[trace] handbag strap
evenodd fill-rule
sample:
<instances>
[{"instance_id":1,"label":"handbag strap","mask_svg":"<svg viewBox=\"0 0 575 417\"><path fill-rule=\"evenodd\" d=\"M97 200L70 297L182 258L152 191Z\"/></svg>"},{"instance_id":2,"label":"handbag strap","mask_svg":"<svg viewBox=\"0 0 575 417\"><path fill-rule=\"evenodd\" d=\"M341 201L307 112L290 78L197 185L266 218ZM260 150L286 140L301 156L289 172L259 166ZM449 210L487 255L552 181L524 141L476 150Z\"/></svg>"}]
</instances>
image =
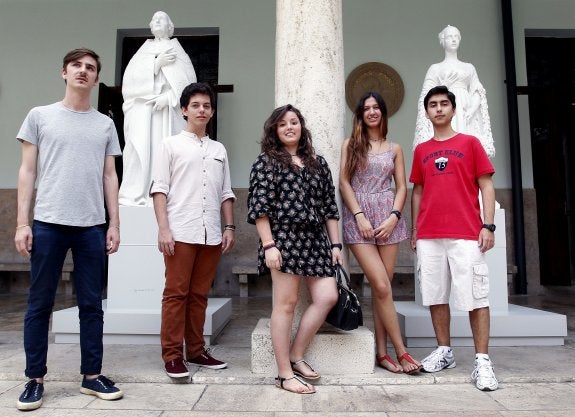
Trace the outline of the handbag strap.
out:
<instances>
[{"instance_id":1,"label":"handbag strap","mask_svg":"<svg viewBox=\"0 0 575 417\"><path fill-rule=\"evenodd\" d=\"M349 276L347 272L342 265L338 264L336 268L336 273L337 281L339 285L344 285L349 289L350 289L350 280ZM344 280L345 284L343 284L342 280L343 282Z\"/></svg>"}]
</instances>

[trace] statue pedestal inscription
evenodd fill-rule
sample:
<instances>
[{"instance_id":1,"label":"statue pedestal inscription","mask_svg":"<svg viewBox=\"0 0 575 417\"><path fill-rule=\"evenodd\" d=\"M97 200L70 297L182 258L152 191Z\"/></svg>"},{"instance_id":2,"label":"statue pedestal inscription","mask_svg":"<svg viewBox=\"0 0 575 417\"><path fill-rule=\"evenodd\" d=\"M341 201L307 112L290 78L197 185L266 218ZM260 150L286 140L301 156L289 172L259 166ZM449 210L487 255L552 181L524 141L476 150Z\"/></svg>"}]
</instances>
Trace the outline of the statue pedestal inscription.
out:
<instances>
[{"instance_id":1,"label":"statue pedestal inscription","mask_svg":"<svg viewBox=\"0 0 575 417\"><path fill-rule=\"evenodd\" d=\"M107 298L104 302L104 344L159 344L159 338L161 318L161 302L165 279L163 255L157 249L157 227L153 207L132 207L120 206L120 220L122 229L120 250L109 258L109 265ZM206 345L210 345L229 321L231 316L231 298L209 298L204 327L204 337ZM52 330L56 337L56 343L79 343L78 307L74 307L54 312Z\"/></svg>"},{"instance_id":2,"label":"statue pedestal inscription","mask_svg":"<svg viewBox=\"0 0 575 417\"><path fill-rule=\"evenodd\" d=\"M490 289L489 296L491 319L490 346L558 345L564 345L564 338L567 334L566 316L526 307L508 304L507 271L505 224L505 211L499 208L495 212L495 223L497 227L495 246L487 252L486 257L489 270ZM430 315L429 309L421 305L421 295L419 285L416 281L415 288L415 302L399 302L395 303L403 335L408 347L436 347L437 343ZM451 302L451 346L473 346L473 340L467 312L455 310ZM414 273L417 280L417 266Z\"/></svg>"}]
</instances>

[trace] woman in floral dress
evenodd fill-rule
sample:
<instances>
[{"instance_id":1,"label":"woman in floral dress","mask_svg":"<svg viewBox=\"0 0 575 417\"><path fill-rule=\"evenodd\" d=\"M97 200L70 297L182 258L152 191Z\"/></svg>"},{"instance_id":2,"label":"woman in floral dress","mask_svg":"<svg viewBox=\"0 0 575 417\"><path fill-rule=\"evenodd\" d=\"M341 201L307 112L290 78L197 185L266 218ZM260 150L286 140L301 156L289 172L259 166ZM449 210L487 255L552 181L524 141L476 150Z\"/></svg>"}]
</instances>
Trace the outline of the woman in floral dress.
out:
<instances>
[{"instance_id":1,"label":"woman in floral dress","mask_svg":"<svg viewBox=\"0 0 575 417\"><path fill-rule=\"evenodd\" d=\"M399 242L408 238L405 222L401 213L405 203L407 191L403 153L401 147L387 139L387 110L383 98L376 92L367 92L359 100L354 113L352 136L344 141L341 156L340 191L345 204L343 208L343 229L344 241L350 248L372 287L374 323L376 338L376 358L378 365L392 372L416 373L421 369L420 363L412 358L407 352L403 343L392 294L391 282L398 252ZM394 361L387 353L387 335L393 343L399 364ZM396 188L395 195L391 187L392 177Z\"/></svg>"},{"instance_id":2,"label":"woman in floral dress","mask_svg":"<svg viewBox=\"0 0 575 417\"><path fill-rule=\"evenodd\" d=\"M337 300L337 289L335 279L335 265L342 262L338 223L339 216L335 198L335 191L330 170L324 158L315 154L311 140L311 135L299 110L289 104L274 110L265 123L260 154L252 166L248 199L248 222L256 225L260 240L258 255L258 267L260 274L271 272L273 287L273 309L271 319L271 337L278 370L276 386L285 390L302 394L315 393L315 387L304 380L317 380L321 376L303 359L305 350ZM299 289L300 277L304 277L311 296L311 303L303 314L295 337L290 347L291 328Z\"/></svg>"}]
</instances>

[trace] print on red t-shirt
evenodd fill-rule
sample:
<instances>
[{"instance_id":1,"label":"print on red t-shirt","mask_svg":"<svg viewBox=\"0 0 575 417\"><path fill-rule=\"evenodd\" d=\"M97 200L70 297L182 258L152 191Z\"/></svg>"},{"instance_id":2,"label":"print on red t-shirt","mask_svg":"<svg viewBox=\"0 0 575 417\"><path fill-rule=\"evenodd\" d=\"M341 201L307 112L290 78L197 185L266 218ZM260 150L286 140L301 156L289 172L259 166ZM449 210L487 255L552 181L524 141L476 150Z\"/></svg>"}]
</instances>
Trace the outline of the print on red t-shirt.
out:
<instances>
[{"instance_id":1,"label":"print on red t-shirt","mask_svg":"<svg viewBox=\"0 0 575 417\"><path fill-rule=\"evenodd\" d=\"M495 171L480 142L476 137L459 133L451 138L443 141L431 139L417 146L415 150L410 182L422 185L423 190L419 214L416 227L418 239L427 239L448 238L473 240L477 239L482 225L479 204L479 188L477 179L486 174L493 174Z\"/></svg>"}]
</instances>

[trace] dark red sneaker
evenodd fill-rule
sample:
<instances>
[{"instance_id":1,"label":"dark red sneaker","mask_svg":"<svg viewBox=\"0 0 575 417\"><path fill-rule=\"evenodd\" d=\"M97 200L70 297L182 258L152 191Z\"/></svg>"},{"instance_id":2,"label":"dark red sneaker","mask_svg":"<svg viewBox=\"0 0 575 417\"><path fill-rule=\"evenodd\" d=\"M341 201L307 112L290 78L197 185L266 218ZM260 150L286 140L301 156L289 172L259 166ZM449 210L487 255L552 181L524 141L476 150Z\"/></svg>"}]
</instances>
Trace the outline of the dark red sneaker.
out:
<instances>
[{"instance_id":1,"label":"dark red sneaker","mask_svg":"<svg viewBox=\"0 0 575 417\"><path fill-rule=\"evenodd\" d=\"M189 372L183 360L181 359L174 359L176 360L169 361L165 363L165 370L168 376L174 378L189 377Z\"/></svg>"},{"instance_id":2,"label":"dark red sneaker","mask_svg":"<svg viewBox=\"0 0 575 417\"><path fill-rule=\"evenodd\" d=\"M196 357L187 361L188 364L207 368L212 369L221 369L227 367L227 363L216 359L211 356L208 349L204 349L202 353Z\"/></svg>"}]
</instances>

